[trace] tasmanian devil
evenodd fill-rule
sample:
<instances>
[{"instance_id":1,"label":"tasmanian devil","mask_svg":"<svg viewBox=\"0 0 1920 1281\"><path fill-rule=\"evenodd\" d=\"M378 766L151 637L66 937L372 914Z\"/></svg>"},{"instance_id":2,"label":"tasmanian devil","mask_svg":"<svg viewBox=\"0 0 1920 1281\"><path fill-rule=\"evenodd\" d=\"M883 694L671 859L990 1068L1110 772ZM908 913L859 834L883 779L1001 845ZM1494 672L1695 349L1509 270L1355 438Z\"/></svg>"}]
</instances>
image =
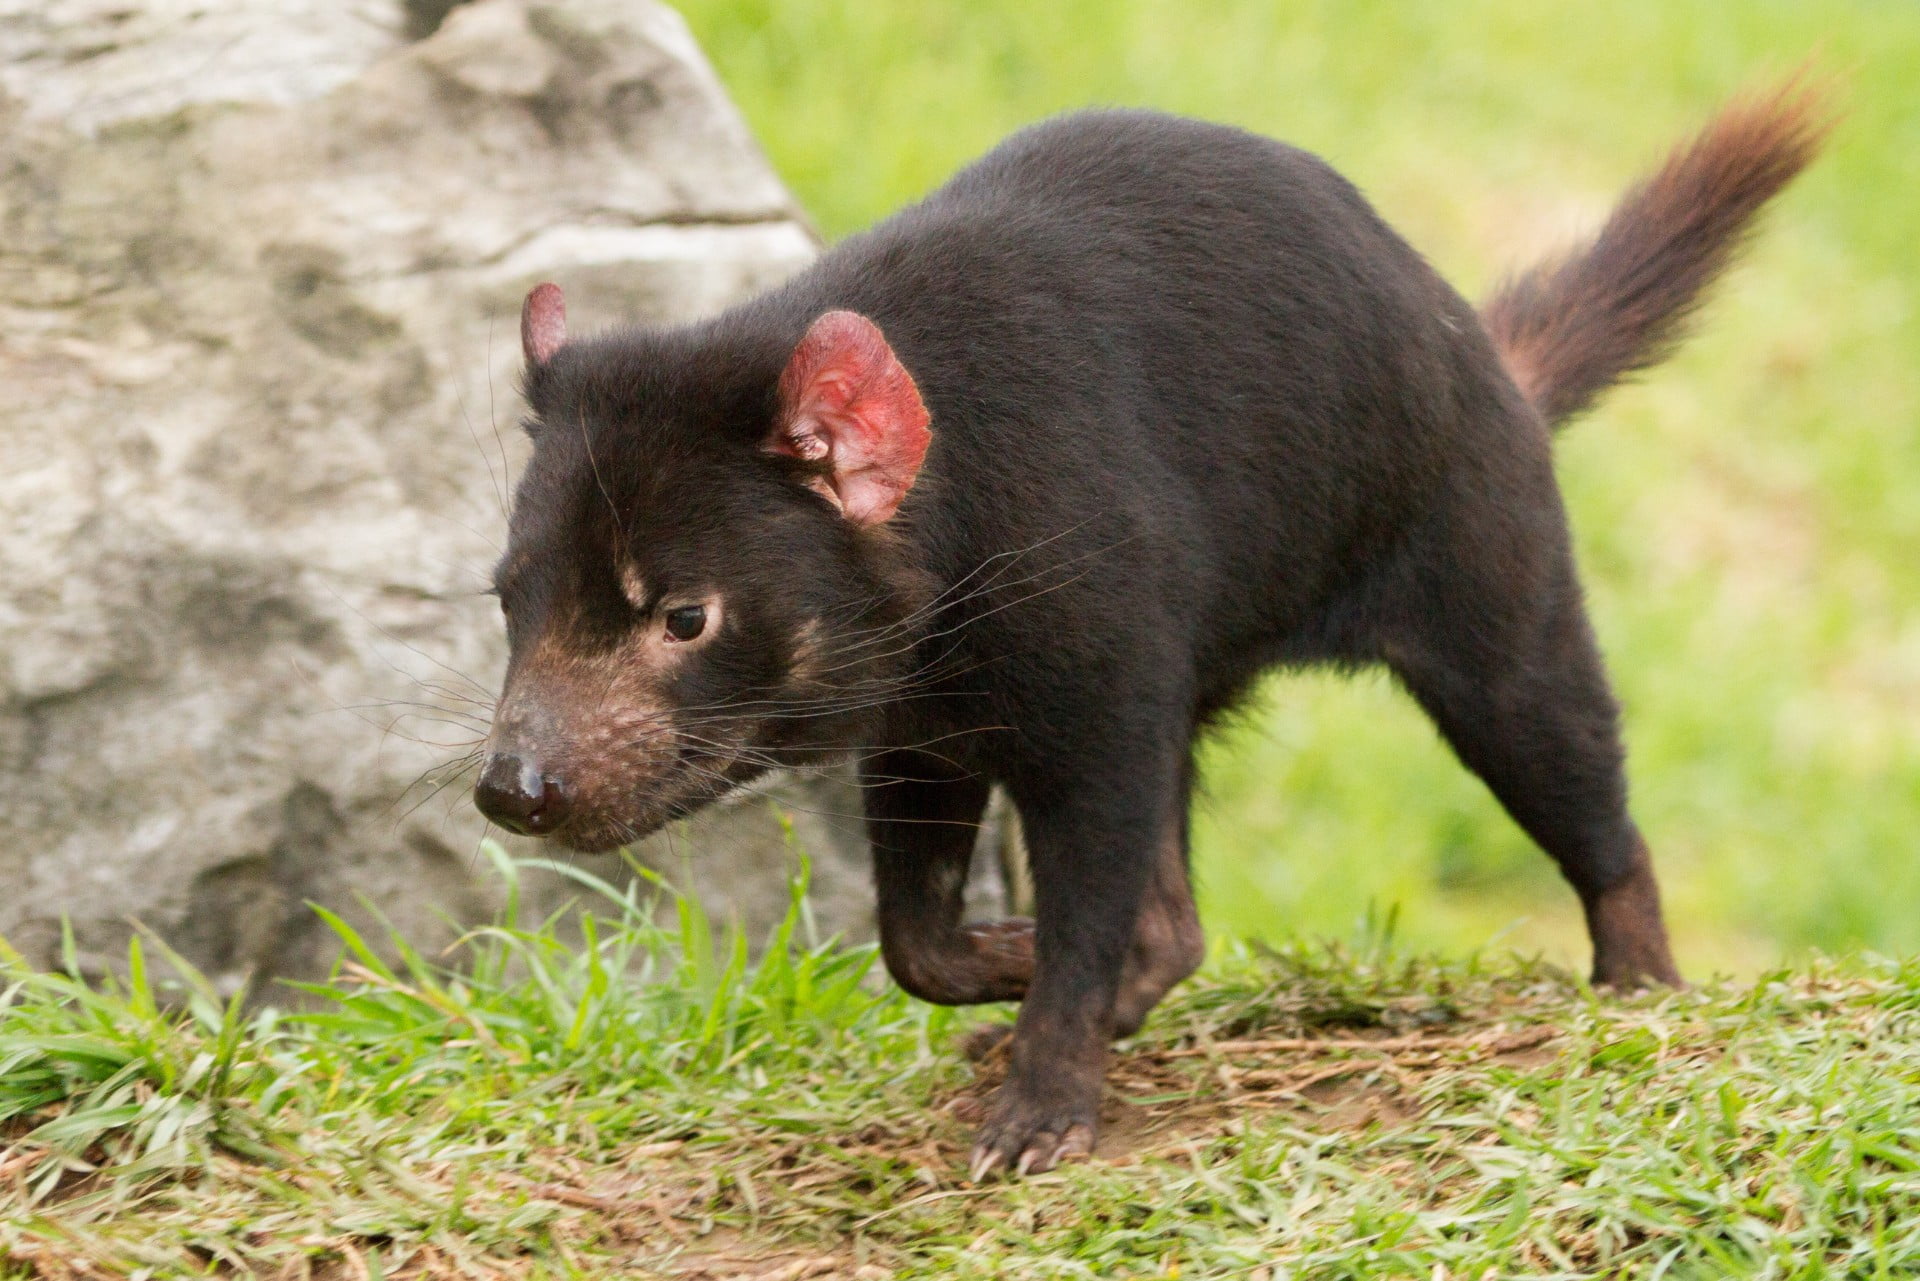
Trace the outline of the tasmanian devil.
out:
<instances>
[{"instance_id":1,"label":"tasmanian devil","mask_svg":"<svg viewBox=\"0 0 1920 1281\"><path fill-rule=\"evenodd\" d=\"M1619 377L1657 361L1758 210L1813 158L1824 131L1815 102L1794 88L1730 107L1623 200L1590 245L1506 283L1477 314L1330 167L1302 151L1232 128L1128 110L1074 114L1021 131L921 202L837 246L787 284L700 324L568 338L559 288L535 287L521 318L533 452L518 485L497 585L512 652L476 800L498 825L592 852L631 842L772 768L852 755L862 774L885 964L904 989L934 1003L1022 1000L1006 1080L977 1139L973 1171L1042 1169L1093 1146L1107 1041L1131 1032L1204 953L1186 868L1194 739L1273 665L1385 665L1572 884L1586 911L1596 983L1676 982L1649 854L1629 815L1617 713L1585 615L1548 436ZM961 891L991 784L1002 784L1022 817L1038 904L1035 919L964 924Z\"/></svg>"}]
</instances>

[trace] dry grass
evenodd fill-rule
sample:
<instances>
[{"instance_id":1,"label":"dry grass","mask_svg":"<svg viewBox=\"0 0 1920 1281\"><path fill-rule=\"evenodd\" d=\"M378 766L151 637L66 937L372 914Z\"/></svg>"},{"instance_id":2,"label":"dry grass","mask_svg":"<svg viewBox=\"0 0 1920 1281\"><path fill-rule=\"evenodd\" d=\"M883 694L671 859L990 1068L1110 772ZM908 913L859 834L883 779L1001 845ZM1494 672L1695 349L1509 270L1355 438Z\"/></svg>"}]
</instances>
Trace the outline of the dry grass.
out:
<instances>
[{"instance_id":1,"label":"dry grass","mask_svg":"<svg viewBox=\"0 0 1920 1281\"><path fill-rule=\"evenodd\" d=\"M0 1110L10 1115L0 1167L0 1276L572 1277L1293 1276L1903 1275L1920 1267L1919 968L1866 959L1771 975L1756 985L1601 1000L1558 971L1522 961L1441 964L1398 956L1390 946L1221 955L1115 1057L1098 1158L1022 1182L967 1183L963 1152L1001 1063L966 1064L953 1049L965 1022L875 984L871 951L801 946L787 932L757 964L711 937L691 904L666 931L639 900L589 884L603 915L576 950L536 923L476 935L455 973L410 953L402 967L343 970L311 1014L241 1013L144 978L111 993L17 970L0 1027Z\"/></svg>"}]
</instances>

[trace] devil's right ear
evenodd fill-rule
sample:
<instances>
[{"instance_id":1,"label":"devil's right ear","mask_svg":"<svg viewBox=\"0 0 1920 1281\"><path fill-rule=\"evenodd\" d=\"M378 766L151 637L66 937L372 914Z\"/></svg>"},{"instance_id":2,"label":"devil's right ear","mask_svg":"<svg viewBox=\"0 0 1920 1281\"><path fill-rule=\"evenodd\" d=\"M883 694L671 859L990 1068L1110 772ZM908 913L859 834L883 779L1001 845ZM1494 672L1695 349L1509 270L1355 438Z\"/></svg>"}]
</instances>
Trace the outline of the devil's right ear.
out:
<instances>
[{"instance_id":1,"label":"devil's right ear","mask_svg":"<svg viewBox=\"0 0 1920 1281\"><path fill-rule=\"evenodd\" d=\"M530 367L544 366L566 342L566 321L564 297L559 286L549 281L535 286L528 294L523 305L521 321L521 334L524 358Z\"/></svg>"},{"instance_id":2,"label":"devil's right ear","mask_svg":"<svg viewBox=\"0 0 1920 1281\"><path fill-rule=\"evenodd\" d=\"M824 470L813 477L813 486L857 526L875 525L890 520L915 481L931 441L928 414L915 383L872 320L853 311L832 310L816 318L794 350L778 384L779 410L768 451L824 465Z\"/></svg>"}]
</instances>

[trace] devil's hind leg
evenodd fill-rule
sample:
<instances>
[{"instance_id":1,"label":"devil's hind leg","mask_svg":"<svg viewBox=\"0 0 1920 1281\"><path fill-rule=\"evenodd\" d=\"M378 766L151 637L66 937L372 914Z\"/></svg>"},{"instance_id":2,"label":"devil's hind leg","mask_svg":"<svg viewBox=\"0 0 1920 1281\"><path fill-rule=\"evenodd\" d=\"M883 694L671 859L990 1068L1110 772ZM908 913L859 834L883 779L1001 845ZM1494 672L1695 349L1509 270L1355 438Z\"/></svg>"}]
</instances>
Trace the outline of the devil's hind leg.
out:
<instances>
[{"instance_id":1,"label":"devil's hind leg","mask_svg":"<svg viewBox=\"0 0 1920 1281\"><path fill-rule=\"evenodd\" d=\"M1499 557L1500 575L1445 574L1445 599L1430 595L1423 609L1409 611L1386 655L1402 681L1433 719L1462 762L1481 777L1513 818L1557 863L1582 900L1593 948L1593 982L1619 986L1680 982L1670 951L1649 851L1629 814L1617 711L1586 615L1570 558L1550 539ZM1472 598L1475 581L1488 585L1483 599Z\"/></svg>"}]
</instances>

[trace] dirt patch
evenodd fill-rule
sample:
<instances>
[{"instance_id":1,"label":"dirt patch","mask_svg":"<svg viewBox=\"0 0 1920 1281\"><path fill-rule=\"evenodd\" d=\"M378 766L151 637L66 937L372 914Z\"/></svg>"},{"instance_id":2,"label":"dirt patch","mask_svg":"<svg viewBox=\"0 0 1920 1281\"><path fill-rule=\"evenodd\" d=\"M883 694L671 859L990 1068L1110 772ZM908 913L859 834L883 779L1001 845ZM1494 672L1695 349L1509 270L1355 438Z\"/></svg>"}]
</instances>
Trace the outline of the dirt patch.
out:
<instances>
[{"instance_id":1,"label":"dirt patch","mask_svg":"<svg viewBox=\"0 0 1920 1281\"><path fill-rule=\"evenodd\" d=\"M1537 1025L1523 1028L1489 1027L1470 1035L1366 1035L1249 1039L1198 1045L1145 1048L1118 1055L1108 1070L1099 1146L1091 1160L1122 1165L1187 1148L1196 1141L1222 1134L1253 1111L1297 1111L1314 1129L1356 1131L1413 1121L1419 1114L1418 1089L1426 1077L1449 1068L1497 1062L1522 1070L1535 1069L1555 1059L1556 1028ZM1005 1078L1007 1050L1002 1042L976 1056L974 1079L933 1104L934 1110L970 1127L985 1118L989 1098ZM950 1141L936 1145L942 1155L952 1154L954 1181L960 1180L960 1147Z\"/></svg>"}]
</instances>

